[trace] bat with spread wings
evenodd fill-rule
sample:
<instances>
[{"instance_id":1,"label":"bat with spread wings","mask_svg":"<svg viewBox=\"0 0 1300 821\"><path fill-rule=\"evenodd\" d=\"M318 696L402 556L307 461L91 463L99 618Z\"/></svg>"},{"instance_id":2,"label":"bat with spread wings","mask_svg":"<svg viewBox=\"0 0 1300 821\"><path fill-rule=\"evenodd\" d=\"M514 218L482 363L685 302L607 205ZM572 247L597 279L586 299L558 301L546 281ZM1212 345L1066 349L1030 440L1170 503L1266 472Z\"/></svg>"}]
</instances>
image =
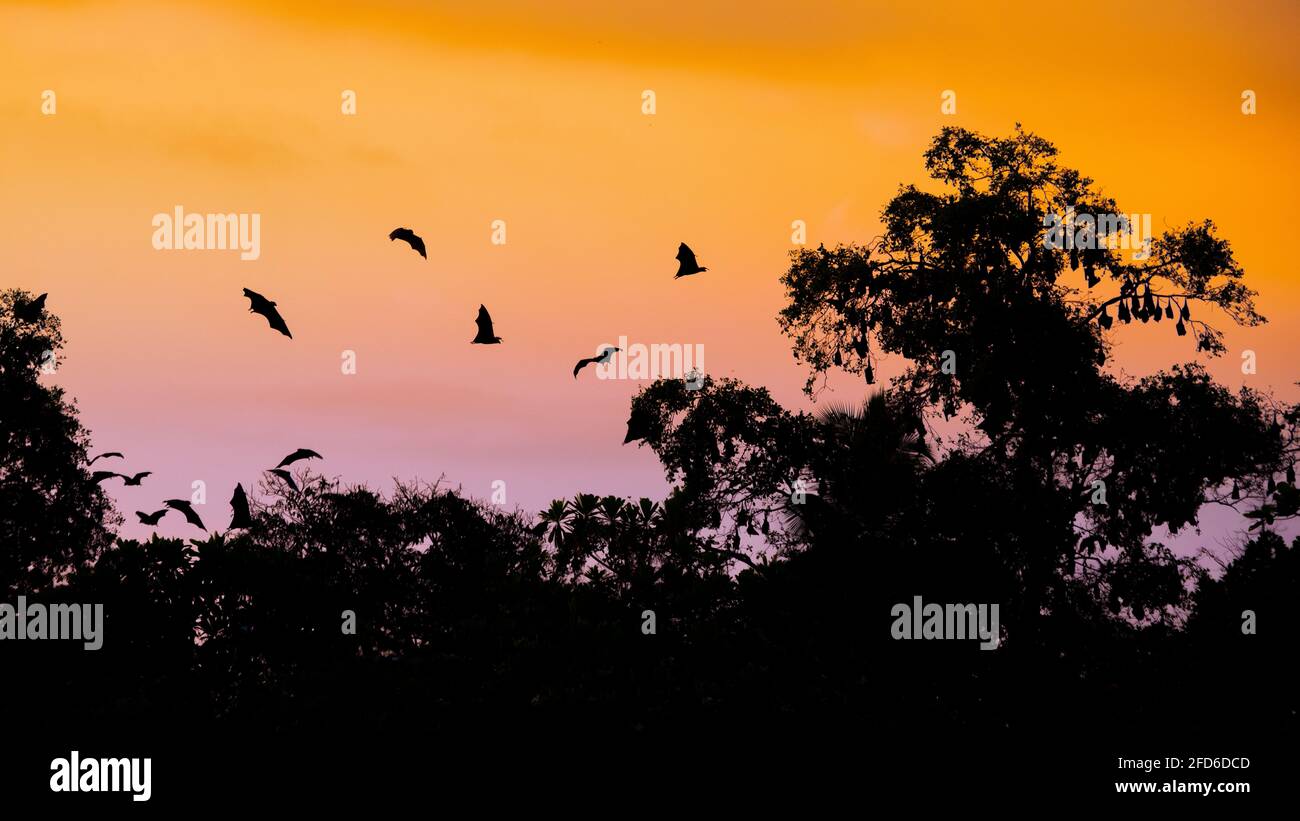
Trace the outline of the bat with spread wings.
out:
<instances>
[{"instance_id":1,"label":"bat with spread wings","mask_svg":"<svg viewBox=\"0 0 1300 821\"><path fill-rule=\"evenodd\" d=\"M614 347L609 347L602 350L600 354L595 357L582 359L578 361L573 370L573 376L576 379L580 370L590 364L604 364L608 362L614 353L620 351L622 348Z\"/></svg>"},{"instance_id":2,"label":"bat with spread wings","mask_svg":"<svg viewBox=\"0 0 1300 821\"><path fill-rule=\"evenodd\" d=\"M389 235L390 240L402 240L408 243L411 247L414 250L427 260L426 246L422 238L415 234L411 229L400 227L392 231Z\"/></svg>"},{"instance_id":3,"label":"bat with spread wings","mask_svg":"<svg viewBox=\"0 0 1300 821\"><path fill-rule=\"evenodd\" d=\"M289 485L290 488L296 492L300 490L289 471L277 468L266 471L276 476Z\"/></svg>"},{"instance_id":4,"label":"bat with spread wings","mask_svg":"<svg viewBox=\"0 0 1300 821\"><path fill-rule=\"evenodd\" d=\"M314 458L319 459L324 458L318 453L309 449L299 448L280 461L275 468L282 468L287 466L298 460Z\"/></svg>"},{"instance_id":5,"label":"bat with spread wings","mask_svg":"<svg viewBox=\"0 0 1300 821\"><path fill-rule=\"evenodd\" d=\"M197 513L193 508L190 502L184 500L170 499L163 502L169 508L181 512L187 521L197 527L206 531L206 528Z\"/></svg>"},{"instance_id":6,"label":"bat with spread wings","mask_svg":"<svg viewBox=\"0 0 1300 821\"><path fill-rule=\"evenodd\" d=\"M150 526L157 526L161 518L169 511L168 507L163 509L146 515L143 511L136 511L136 515L142 524Z\"/></svg>"},{"instance_id":7,"label":"bat with spread wings","mask_svg":"<svg viewBox=\"0 0 1300 821\"><path fill-rule=\"evenodd\" d=\"M242 294L250 300L250 312L262 315L267 319L271 328L280 332L287 337L293 338L284 320L276 309L276 303L267 299L262 295L245 287Z\"/></svg>"}]
</instances>

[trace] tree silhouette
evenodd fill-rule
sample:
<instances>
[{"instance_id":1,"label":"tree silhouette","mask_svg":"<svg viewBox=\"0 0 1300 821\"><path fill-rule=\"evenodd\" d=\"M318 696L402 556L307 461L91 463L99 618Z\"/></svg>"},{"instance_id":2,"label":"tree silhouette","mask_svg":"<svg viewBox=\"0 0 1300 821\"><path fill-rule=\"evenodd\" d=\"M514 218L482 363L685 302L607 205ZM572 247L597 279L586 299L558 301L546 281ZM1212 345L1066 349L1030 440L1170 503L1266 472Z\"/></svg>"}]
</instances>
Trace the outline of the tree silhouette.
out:
<instances>
[{"instance_id":1,"label":"tree silhouette","mask_svg":"<svg viewBox=\"0 0 1300 821\"><path fill-rule=\"evenodd\" d=\"M1094 190L1090 179L1057 163L1055 146L1018 128L1009 138L987 138L963 129L945 128L925 153L927 171L946 189L941 194L904 186L884 210L885 235L872 245L796 251L783 281L790 301L778 318L810 372L806 391L832 366L868 376L880 353L901 354L909 365L891 384L891 399L925 417L941 414L970 425L957 448L987 461L991 470L1035 505L1000 551L1023 580L1023 613L1033 613L1065 593L1064 579L1087 578L1100 596L1109 583L1105 569L1122 558L1168 567L1146 542L1157 525L1176 531L1197 521L1198 510L1234 480L1246 481L1280 464L1283 444L1268 424L1266 399L1249 390L1231 396L1196 365L1185 365L1132 384L1107 373L1108 335L1125 332L1098 320L1111 305L1124 305L1127 320L1155 321L1177 312L1179 325L1192 324L1202 351L1222 353L1222 333L1207 320L1212 307L1242 326L1263 323L1227 242L1216 237L1209 221L1166 233L1153 242L1149 259L1128 262L1100 236L1095 248L1067 249L1047 242L1051 213L1115 214L1118 206ZM1176 603L1168 579L1130 602L1141 613Z\"/></svg>"},{"instance_id":2,"label":"tree silhouette","mask_svg":"<svg viewBox=\"0 0 1300 821\"><path fill-rule=\"evenodd\" d=\"M112 540L112 529L120 523L103 492L86 471L89 436L63 392L44 371L54 372L63 343L60 321L25 291L10 290L0 293L0 415L0 529L5 543L0 554L0 590L10 594L44 591L65 580L75 570L93 561Z\"/></svg>"},{"instance_id":3,"label":"tree silhouette","mask_svg":"<svg viewBox=\"0 0 1300 821\"><path fill-rule=\"evenodd\" d=\"M1131 726L1148 734L1231 729L1237 718L1294 731L1296 695L1278 661L1292 628L1297 554L1274 529L1300 511L1294 471L1300 410L1254 390L1228 391L1193 362L1135 380L1108 371L1109 339L1137 320L1181 326L1205 354L1223 351L1215 315L1249 326L1261 321L1228 246L1208 222L1165 233L1146 260L1124 261L1115 249L1045 247L1046 213L1116 211L1079 173L1057 166L1053 146L1020 130L1003 140L945 128L925 156L942 194L904 187L885 210L886 236L871 245L796 251L783 280L790 301L778 319L808 371L807 392L833 367L874 380L878 355L904 356L905 372L855 404L828 404L811 413L783 408L766 389L730 379L657 380L632 399L631 438L654 450L673 488L663 501L582 492L534 514L499 509L438 485L399 482L386 493L298 469L295 486L270 478L248 495L249 520L199 539L111 540L118 519L87 469L88 432L39 367L60 348L59 321L20 290L0 295L0 421L6 434L0 456L0 581L7 592L105 604L107 643L93 655L48 642L6 642L0 700L18 706L11 732L62 744L98 728L104 738L167 738L214 785L290 766L262 740L291 738L319 750L355 749L379 761L390 737L428 739L460 758L470 741L569 740L606 753L610 737L669 744L679 757L721 738L742 747L813 737L787 750L845 753L831 738L870 739L904 761L911 747L966 734L986 745L1072 721L1095 743L1116 743ZM918 595L928 602L999 603L1005 644L992 654L968 642L903 642L888 637L889 607ZM1166 537L1195 528L1206 504L1227 506L1254 520L1251 540L1218 578L1172 550ZM1206 707L1206 691L1231 689L1235 670L1266 678L1245 702ZM1243 611L1259 614L1261 643L1243 644ZM232 757L215 740L236 740Z\"/></svg>"}]
</instances>

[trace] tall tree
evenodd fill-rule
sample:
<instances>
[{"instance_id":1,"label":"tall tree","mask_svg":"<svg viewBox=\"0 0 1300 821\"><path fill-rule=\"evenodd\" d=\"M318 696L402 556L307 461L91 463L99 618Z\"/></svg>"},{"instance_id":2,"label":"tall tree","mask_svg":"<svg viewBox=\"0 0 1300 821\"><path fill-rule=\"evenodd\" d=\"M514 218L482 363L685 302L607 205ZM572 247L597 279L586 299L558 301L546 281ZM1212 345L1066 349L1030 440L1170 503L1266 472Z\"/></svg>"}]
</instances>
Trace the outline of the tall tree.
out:
<instances>
[{"instance_id":1,"label":"tall tree","mask_svg":"<svg viewBox=\"0 0 1300 821\"><path fill-rule=\"evenodd\" d=\"M1224 486L1280 468L1283 446L1261 396L1246 390L1235 396L1212 382L1199 365L1187 365L1133 384L1105 370L1111 337L1133 323L1159 323L1212 356L1224 351L1219 319L1249 327L1263 322L1230 247L1208 220L1165 232L1126 257L1121 244L1134 243L1114 201L1098 193L1091 179L1058 163L1054 145L1019 128L1008 138L987 137L961 128L944 128L924 154L936 192L905 185L883 211L884 235L870 245L797 250L783 279L789 301L778 320L810 372L806 392L833 366L873 381L880 354L902 355L908 366L890 387L893 398L924 416L958 417L971 425L962 449L985 460L996 481L1035 501L1033 548L1005 547L1026 588L1025 612L1033 613L1082 563L1094 569L1159 548L1147 542L1155 527L1194 524L1201 505L1218 498ZM1105 574L1090 575L1099 591L1107 585Z\"/></svg>"},{"instance_id":2,"label":"tall tree","mask_svg":"<svg viewBox=\"0 0 1300 821\"><path fill-rule=\"evenodd\" d=\"M23 290L0 292L0 591L29 593L47 590L96 558L112 541L112 531L120 522L109 500L87 471L88 433L80 422L75 409L54 380L63 343L60 320L45 309L44 303Z\"/></svg>"}]
</instances>

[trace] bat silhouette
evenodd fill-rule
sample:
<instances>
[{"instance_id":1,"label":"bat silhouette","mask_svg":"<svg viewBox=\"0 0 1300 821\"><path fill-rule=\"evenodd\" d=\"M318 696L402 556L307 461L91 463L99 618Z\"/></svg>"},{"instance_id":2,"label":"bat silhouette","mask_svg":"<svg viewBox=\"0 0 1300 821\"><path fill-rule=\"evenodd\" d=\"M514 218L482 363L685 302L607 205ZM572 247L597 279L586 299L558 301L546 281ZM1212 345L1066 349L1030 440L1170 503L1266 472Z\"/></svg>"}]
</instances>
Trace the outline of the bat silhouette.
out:
<instances>
[{"instance_id":1,"label":"bat silhouette","mask_svg":"<svg viewBox=\"0 0 1300 821\"><path fill-rule=\"evenodd\" d=\"M494 330L492 320L485 306L481 304L476 320L475 320L478 330L476 337L471 342L471 344L499 344L503 339L494 335Z\"/></svg>"},{"instance_id":2,"label":"bat silhouette","mask_svg":"<svg viewBox=\"0 0 1300 821\"><path fill-rule=\"evenodd\" d=\"M88 464L93 464L98 460L104 458L124 458L124 454L120 452L107 452L91 458Z\"/></svg>"},{"instance_id":3,"label":"bat silhouette","mask_svg":"<svg viewBox=\"0 0 1300 821\"><path fill-rule=\"evenodd\" d=\"M699 266L694 253L685 243L681 243L676 258L680 262L679 269L674 278L678 278L703 272L708 270L708 268Z\"/></svg>"},{"instance_id":4,"label":"bat silhouette","mask_svg":"<svg viewBox=\"0 0 1300 821\"><path fill-rule=\"evenodd\" d=\"M15 316L19 321L34 322L38 320L44 310L47 293L43 293L20 307L15 307L14 312Z\"/></svg>"},{"instance_id":5,"label":"bat silhouette","mask_svg":"<svg viewBox=\"0 0 1300 821\"><path fill-rule=\"evenodd\" d=\"M121 477L122 475L112 471L96 471L92 473L92 481L98 483L113 477Z\"/></svg>"},{"instance_id":6,"label":"bat silhouette","mask_svg":"<svg viewBox=\"0 0 1300 821\"><path fill-rule=\"evenodd\" d=\"M315 458L320 459L324 457L314 451L307 449L299 448L284 458L275 468L282 468L296 461L303 459Z\"/></svg>"},{"instance_id":7,"label":"bat silhouette","mask_svg":"<svg viewBox=\"0 0 1300 821\"><path fill-rule=\"evenodd\" d=\"M426 248L423 240L410 229L402 227L392 231L389 235L390 240L402 240L408 243L411 247L414 250L427 260Z\"/></svg>"},{"instance_id":8,"label":"bat silhouette","mask_svg":"<svg viewBox=\"0 0 1300 821\"><path fill-rule=\"evenodd\" d=\"M276 303L245 287L243 293L250 301L250 312L260 314L266 317L271 328L277 330L286 336L293 338L285 322L276 309Z\"/></svg>"},{"instance_id":9,"label":"bat silhouette","mask_svg":"<svg viewBox=\"0 0 1300 821\"><path fill-rule=\"evenodd\" d=\"M168 511L168 507L157 511L150 514L146 514L140 511L136 511L136 515L142 524L150 526L157 526L159 522Z\"/></svg>"},{"instance_id":10,"label":"bat silhouette","mask_svg":"<svg viewBox=\"0 0 1300 821\"><path fill-rule=\"evenodd\" d=\"M181 512L188 522L206 531L204 524L192 506L190 502L176 499L164 500L164 503L169 508Z\"/></svg>"},{"instance_id":11,"label":"bat silhouette","mask_svg":"<svg viewBox=\"0 0 1300 821\"><path fill-rule=\"evenodd\" d=\"M143 478L153 474L148 471L134 474L133 476L118 474L124 481L124 486L140 486Z\"/></svg>"},{"instance_id":12,"label":"bat silhouette","mask_svg":"<svg viewBox=\"0 0 1300 821\"><path fill-rule=\"evenodd\" d=\"M598 356L579 360L575 366L573 371L573 375L576 380L579 371L589 364L604 364L608 362L614 353L620 351L622 348L614 347L604 348Z\"/></svg>"},{"instance_id":13,"label":"bat silhouette","mask_svg":"<svg viewBox=\"0 0 1300 821\"><path fill-rule=\"evenodd\" d=\"M627 423L627 432L623 444L636 440L645 439L651 432L651 419L648 414L640 411L634 407Z\"/></svg>"},{"instance_id":14,"label":"bat silhouette","mask_svg":"<svg viewBox=\"0 0 1300 821\"><path fill-rule=\"evenodd\" d=\"M267 472L274 474L285 482L296 492L298 491L298 487L291 474L286 470L277 468L268 470Z\"/></svg>"},{"instance_id":15,"label":"bat silhouette","mask_svg":"<svg viewBox=\"0 0 1300 821\"><path fill-rule=\"evenodd\" d=\"M249 528L253 525L247 497L241 483L237 485L230 501L233 513L231 521L228 529L243 528Z\"/></svg>"}]
</instances>

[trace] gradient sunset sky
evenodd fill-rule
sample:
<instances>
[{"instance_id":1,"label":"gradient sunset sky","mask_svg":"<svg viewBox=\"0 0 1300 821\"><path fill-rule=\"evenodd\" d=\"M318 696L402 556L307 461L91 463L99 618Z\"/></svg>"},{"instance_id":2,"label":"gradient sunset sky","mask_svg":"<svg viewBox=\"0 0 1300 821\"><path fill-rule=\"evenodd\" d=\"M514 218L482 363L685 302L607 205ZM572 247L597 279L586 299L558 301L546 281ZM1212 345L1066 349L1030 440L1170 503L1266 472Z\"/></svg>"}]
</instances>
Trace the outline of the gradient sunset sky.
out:
<instances>
[{"instance_id":1,"label":"gradient sunset sky","mask_svg":"<svg viewBox=\"0 0 1300 821\"><path fill-rule=\"evenodd\" d=\"M625 335L631 342L703 344L706 372L768 387L787 407L814 407L800 391L804 377L776 323L793 219L807 221L809 245L868 241L880 233L879 213L900 184L925 182L921 153L944 124L1005 136L1018 123L1059 145L1063 162L1088 174L1128 212L1151 213L1155 232L1209 216L1232 242L1269 325L1227 334L1230 353L1208 365L1220 382L1267 387L1294 401L1300 289L1293 262L1300 12L1298 3L717 3L599 2L499 0L490 4L241 2L199 5L97 2L7 3L0 7L0 285L50 293L48 308L63 318L67 359L52 379L74 396L97 448L127 453L109 469L154 472L138 489L110 483L130 536L147 536L132 515L207 482L209 529L224 529L233 484L255 489L265 469L299 446L321 451L325 474L387 490L393 477L445 480L482 499L505 479L509 505L532 510L580 491L662 498L667 485L651 451L621 443L635 382L570 377L574 361ZM234 251L154 251L152 216L180 205L188 211L261 213L261 259L242 262ZM1197 357L1193 345L1161 326L1132 325L1114 331L1116 366L1135 376ZM246 286L276 301L295 337L287 340L247 311ZM470 346L478 304L488 305L504 345ZM692 245L709 273L673 282L677 243ZM840 375L818 402L862 399L862 379ZM428 263L386 234L410 226L429 244ZM158 528L163 535L197 535L175 515ZM1258 374L1242 375L1240 351L1257 351ZM343 90L357 92L357 115L340 112ZM341 374L342 351L356 351L357 375ZM1257 92L1258 114L1242 115L1244 89ZM941 93L956 92L957 114L940 114ZM496 219L507 221L507 244L490 243ZM641 114L644 89L656 92L657 114ZM41 114L44 90L57 93L57 114Z\"/></svg>"}]
</instances>

